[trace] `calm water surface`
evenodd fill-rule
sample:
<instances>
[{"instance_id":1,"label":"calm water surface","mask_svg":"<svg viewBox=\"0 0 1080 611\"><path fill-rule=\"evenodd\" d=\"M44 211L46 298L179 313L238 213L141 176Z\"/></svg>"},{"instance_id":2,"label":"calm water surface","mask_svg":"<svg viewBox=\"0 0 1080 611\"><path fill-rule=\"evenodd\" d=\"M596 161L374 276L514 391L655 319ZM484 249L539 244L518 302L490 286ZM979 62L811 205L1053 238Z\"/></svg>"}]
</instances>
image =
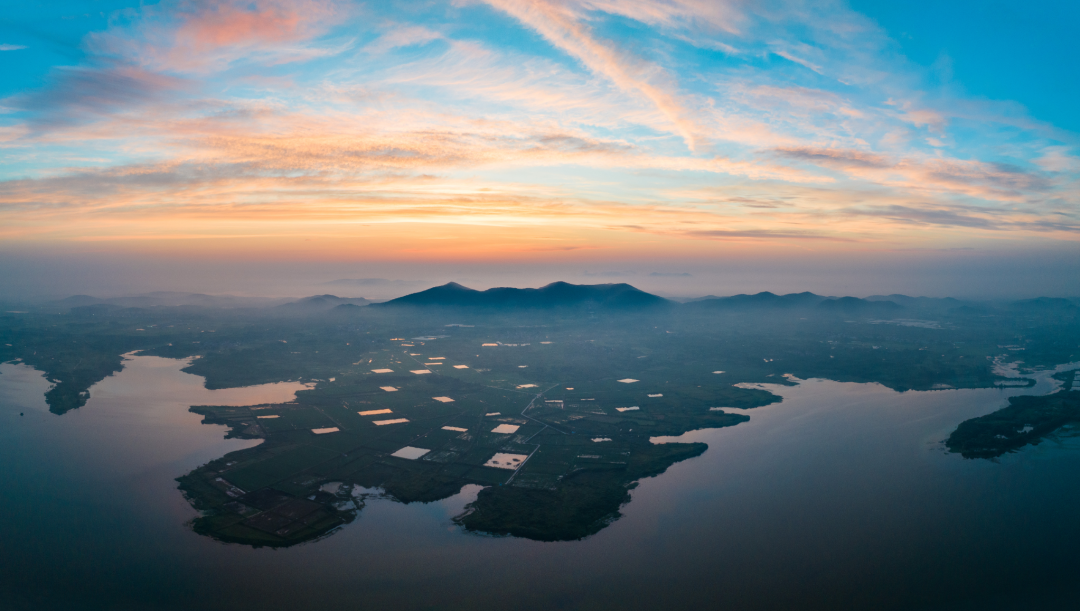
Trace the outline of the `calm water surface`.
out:
<instances>
[{"instance_id":1,"label":"calm water surface","mask_svg":"<svg viewBox=\"0 0 1080 611\"><path fill-rule=\"evenodd\" d=\"M1073 437L1046 443L990 463L945 454L940 443L960 421L1001 408L1012 395L1051 392L1057 384L1042 374L1035 389L972 390L896 393L880 386L810 380L793 387L769 386L784 402L747 411L752 420L732 428L691 432L680 439L708 442L708 452L641 483L619 521L584 542L554 543L465 535L449 521L479 490L472 486L442 503L403 505L385 500L370 501L356 522L324 540L284 550L258 550L215 542L192 533L186 524L195 514L176 489L174 478L211 459L256 442L224 439L225 427L204 425L186 408L198 404L253 404L289 400L303 385L287 383L229 390L206 391L199 377L181 373L185 361L131 356L122 371L93 387L88 405L59 417L48 412L42 395L49 386L40 373L17 363L0 367L0 609L433 609L458 608L599 609L714 608L725 609L1074 609L1080 597L1076 552L1080 538L1080 441Z\"/></svg>"}]
</instances>

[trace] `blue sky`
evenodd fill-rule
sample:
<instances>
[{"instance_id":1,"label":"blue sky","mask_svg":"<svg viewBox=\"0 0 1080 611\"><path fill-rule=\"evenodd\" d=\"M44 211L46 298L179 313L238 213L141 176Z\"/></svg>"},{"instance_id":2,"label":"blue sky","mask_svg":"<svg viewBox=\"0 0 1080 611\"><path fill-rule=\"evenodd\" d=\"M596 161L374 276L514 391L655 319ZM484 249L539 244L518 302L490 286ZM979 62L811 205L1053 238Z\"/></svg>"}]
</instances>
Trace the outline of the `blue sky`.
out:
<instances>
[{"instance_id":1,"label":"blue sky","mask_svg":"<svg viewBox=\"0 0 1080 611\"><path fill-rule=\"evenodd\" d=\"M516 264L568 270L657 266L679 270L754 263L758 274L809 261L826 271L844 260L908 260L915 253L976 253L987 261L1038 252L1064 264L1075 258L1080 227L1077 48L1072 39L1080 21L1076 2L834 2L707 0L459 0L443 2L184 1L140 4L95 1L14 4L0 20L0 249L28 258L39 252L166 261L380 262L419 273L433 266Z\"/></svg>"},{"instance_id":2,"label":"blue sky","mask_svg":"<svg viewBox=\"0 0 1080 611\"><path fill-rule=\"evenodd\" d=\"M875 20L897 43L905 57L914 63L926 67L941 86L955 88L969 95L998 100L1011 100L1023 105L1033 117L1074 132L1080 131L1080 117L1075 110L1075 102L1080 93L1080 79L1069 74L1070 67L1080 62L1080 47L1075 42L1075 30L1080 21L1080 3L1057 1L1011 2L937 2L919 0L903 3L861 1L852 3L852 8Z\"/></svg>"}]
</instances>

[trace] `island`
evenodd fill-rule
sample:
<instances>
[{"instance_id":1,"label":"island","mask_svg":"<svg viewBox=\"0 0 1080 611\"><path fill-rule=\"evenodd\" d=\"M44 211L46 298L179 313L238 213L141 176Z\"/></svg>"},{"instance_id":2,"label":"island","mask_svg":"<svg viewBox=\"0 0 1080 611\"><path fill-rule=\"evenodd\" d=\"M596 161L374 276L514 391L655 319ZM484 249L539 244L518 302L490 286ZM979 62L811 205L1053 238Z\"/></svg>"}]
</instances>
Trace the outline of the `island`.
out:
<instances>
[{"instance_id":1,"label":"island","mask_svg":"<svg viewBox=\"0 0 1080 611\"><path fill-rule=\"evenodd\" d=\"M1052 394L1041 396L1022 396L1010 397L1008 406L989 414L962 422L946 441L946 446L950 452L959 453L966 458L996 458L1029 445L1036 445L1070 425L1080 422L1080 391L1071 390L1078 370L1068 370L1054 375L1065 382L1060 390Z\"/></svg>"},{"instance_id":2,"label":"island","mask_svg":"<svg viewBox=\"0 0 1080 611\"><path fill-rule=\"evenodd\" d=\"M577 539L593 534L615 518L639 479L660 474L672 464L701 454L707 447L700 443L652 443L654 437L679 435L691 429L729 427L750 419L742 411L781 400L762 389L737 387L702 363L670 363L628 345L615 350L611 338L602 343L540 328L530 341L504 341L508 329L483 329L450 337L396 338L393 346L366 353L351 368L298 393L295 403L241 407L194 406L208 423L228 424L233 436L263 438L263 444L218 459L179 479L181 488L203 515L194 521L195 530L221 540L268 546L290 545L316 537L353 518L371 488L402 502L431 502L455 494L468 483L486 486L458 521L466 530L550 541Z\"/></svg>"},{"instance_id":3,"label":"island","mask_svg":"<svg viewBox=\"0 0 1080 611\"><path fill-rule=\"evenodd\" d=\"M576 285L558 282L536 289L497 288L480 291L451 283L387 302L323 295L255 308L201 295L152 295L134 301L75 297L25 310L0 312L0 361L18 360L43 372L53 384L45 398L56 417L84 407L94 384L124 367L122 355L132 353L187 360L186 372L204 377L206 388L219 389L286 381L301 381L309 386L288 403L241 406L192 406L207 424L227 426L227 436L260 440L257 446L227 454L178 477L179 490L199 512L191 528L217 540L255 546L284 547L328 536L357 517L372 494L407 503L443 500L470 485L480 486L476 498L456 520L465 531L546 541L573 540L592 535L617 520L639 482L706 451L705 444L672 440L687 431L736 426L779 400L778 389L812 378L881 384L897 391L1031 386L1029 373L1079 359L1080 308L1045 300L987 304L894 295L832 298L811 293L736 295L677 303L624 284ZM1047 397L1016 398L1006 410L960 425L947 446L965 456L994 456L1038 441L1076 420L1072 377L1062 377L1063 391Z\"/></svg>"}]
</instances>

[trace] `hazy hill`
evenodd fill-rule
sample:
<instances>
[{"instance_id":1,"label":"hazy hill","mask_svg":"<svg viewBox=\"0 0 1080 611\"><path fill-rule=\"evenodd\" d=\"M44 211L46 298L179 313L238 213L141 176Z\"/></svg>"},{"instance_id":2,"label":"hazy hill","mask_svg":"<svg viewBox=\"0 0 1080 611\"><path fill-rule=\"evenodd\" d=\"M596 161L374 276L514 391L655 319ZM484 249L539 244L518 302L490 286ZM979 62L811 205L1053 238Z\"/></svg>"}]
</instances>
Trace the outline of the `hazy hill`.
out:
<instances>
[{"instance_id":1,"label":"hazy hill","mask_svg":"<svg viewBox=\"0 0 1080 611\"><path fill-rule=\"evenodd\" d=\"M399 307L403 306L424 307L542 308L553 308L590 306L606 308L646 308L671 305L668 300L640 290L628 284L575 285L564 282L555 282L538 289L494 288L480 292L453 282L376 305L376 307Z\"/></svg>"},{"instance_id":2,"label":"hazy hill","mask_svg":"<svg viewBox=\"0 0 1080 611\"><path fill-rule=\"evenodd\" d=\"M335 293L360 294L370 299L382 301L433 286L432 282L427 281L387 279L383 278L343 278L321 283L322 289Z\"/></svg>"},{"instance_id":3,"label":"hazy hill","mask_svg":"<svg viewBox=\"0 0 1080 611\"><path fill-rule=\"evenodd\" d=\"M828 298L808 292L793 294L779 295L769 292L763 292L752 295L742 294L727 297L709 297L689 302L686 306L694 308L725 309L769 309L807 307L821 303Z\"/></svg>"},{"instance_id":4,"label":"hazy hill","mask_svg":"<svg viewBox=\"0 0 1080 611\"><path fill-rule=\"evenodd\" d=\"M752 295L741 294L728 297L713 297L689 302L684 306L693 309L713 309L744 310L748 311L805 308L813 307L820 310L850 313L879 313L884 314L904 308L893 301L872 298L862 299L854 297L835 298L822 296L808 292L780 295L769 292L762 292Z\"/></svg>"},{"instance_id":5,"label":"hazy hill","mask_svg":"<svg viewBox=\"0 0 1080 611\"><path fill-rule=\"evenodd\" d=\"M296 301L277 306L274 310L279 312L300 313L309 313L327 311L343 305L360 306L368 305L372 302L364 298L345 298L328 294L307 297Z\"/></svg>"}]
</instances>

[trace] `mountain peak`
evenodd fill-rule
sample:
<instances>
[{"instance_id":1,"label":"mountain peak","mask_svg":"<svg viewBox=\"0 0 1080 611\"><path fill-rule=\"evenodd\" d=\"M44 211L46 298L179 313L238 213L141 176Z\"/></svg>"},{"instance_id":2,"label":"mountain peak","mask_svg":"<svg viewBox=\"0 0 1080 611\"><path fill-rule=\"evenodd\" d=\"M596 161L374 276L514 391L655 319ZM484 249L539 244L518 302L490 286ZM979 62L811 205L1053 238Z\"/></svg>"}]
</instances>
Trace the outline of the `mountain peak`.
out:
<instances>
[{"instance_id":1,"label":"mountain peak","mask_svg":"<svg viewBox=\"0 0 1080 611\"><path fill-rule=\"evenodd\" d=\"M383 306L463 307L506 308L550 308L591 306L609 308L635 308L659 306L669 304L667 300L640 290L628 284L576 285L558 280L540 288L524 288L500 287L478 291L453 282L386 302Z\"/></svg>"}]
</instances>

